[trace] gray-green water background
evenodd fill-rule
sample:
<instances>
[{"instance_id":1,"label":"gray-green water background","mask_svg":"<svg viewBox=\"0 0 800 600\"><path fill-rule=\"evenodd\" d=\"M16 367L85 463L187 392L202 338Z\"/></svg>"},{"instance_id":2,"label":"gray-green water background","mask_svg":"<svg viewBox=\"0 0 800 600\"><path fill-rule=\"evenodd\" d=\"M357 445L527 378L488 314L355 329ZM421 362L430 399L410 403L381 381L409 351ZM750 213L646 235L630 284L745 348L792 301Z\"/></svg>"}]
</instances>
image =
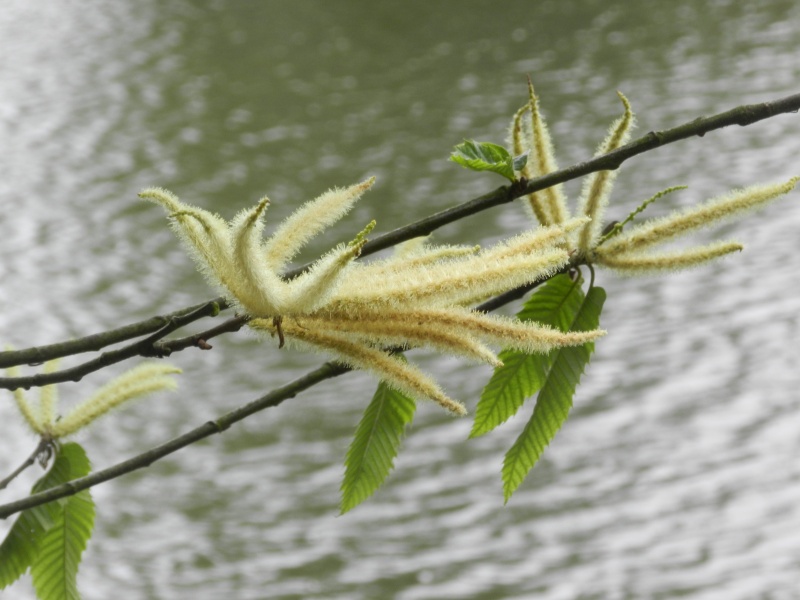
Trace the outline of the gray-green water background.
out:
<instances>
[{"instance_id":1,"label":"gray-green water background","mask_svg":"<svg viewBox=\"0 0 800 600\"><path fill-rule=\"evenodd\" d=\"M497 176L471 174L446 161L451 147L466 137L502 142L511 113L526 100L525 76L532 74L563 166L589 157L620 109L615 90L625 92L638 114L640 132L673 126L701 115L798 92L800 4L792 0L752 3L725 1L367 2L8 2L0 15L0 343L23 347L84 335L211 298L209 290L168 229L161 209L136 200L139 189L156 184L228 217L268 193L271 224L329 187L376 175L379 182L345 221L310 246L306 259L353 235L372 217L383 232L488 191L502 182ZM361 373L342 377L131 476L95 488L97 527L78 577L85 599L236 599L653 598L795 598L800 562L800 372L797 354L800 275L798 192L789 199L712 235L745 241L747 251L715 266L666 279L627 280L600 274L610 298L602 321L607 330L577 396L572 417L527 482L504 508L499 475L502 458L531 409L489 436L467 443L470 420L452 420L431 405L422 406L387 486L347 516L336 518L342 456L375 382ZM80 438L98 469L140 452L303 373L322 359L283 351L243 334L215 340L213 352L185 351L169 360L184 369L179 394L148 399L112 415ZM631 160L622 169L609 213L617 218L664 186L691 185L652 209L653 215L752 183L785 179L800 172L800 120L791 115L686 141ZM439 230L436 241L484 244L528 227L522 207L509 205ZM456 397L473 407L490 371L430 354L412 355ZM6 392L0 400L0 471L7 472L27 456L36 441L24 429ZM105 381L115 369L60 388L63 403L74 402ZM24 494L37 474L33 469L1 497L5 501ZM12 599L33 597L28 580L1 594Z\"/></svg>"}]
</instances>

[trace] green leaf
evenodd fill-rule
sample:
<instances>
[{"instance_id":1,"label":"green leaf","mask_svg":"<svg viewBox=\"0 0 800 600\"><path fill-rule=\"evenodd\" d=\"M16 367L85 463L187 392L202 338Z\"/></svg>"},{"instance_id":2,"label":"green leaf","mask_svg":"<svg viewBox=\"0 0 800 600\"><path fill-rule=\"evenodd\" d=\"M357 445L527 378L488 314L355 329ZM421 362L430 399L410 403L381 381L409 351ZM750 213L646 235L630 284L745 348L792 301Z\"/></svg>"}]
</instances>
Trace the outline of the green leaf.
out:
<instances>
[{"instance_id":1,"label":"green leaf","mask_svg":"<svg viewBox=\"0 0 800 600\"><path fill-rule=\"evenodd\" d=\"M39 544L39 551L31 566L31 573L34 586L39 600L80 600L76 578L82 554L93 531L95 513L94 504L88 489L63 500L61 510L53 526L48 530ZM63 445L60 453L69 463L69 480L87 475L90 471L90 464L82 447L74 442Z\"/></svg>"},{"instance_id":2,"label":"green leaf","mask_svg":"<svg viewBox=\"0 0 800 600\"><path fill-rule=\"evenodd\" d=\"M523 154L513 158L513 169L518 172L522 170L526 166L529 156L527 152Z\"/></svg>"},{"instance_id":3,"label":"green leaf","mask_svg":"<svg viewBox=\"0 0 800 600\"><path fill-rule=\"evenodd\" d=\"M58 502L53 502L23 511L17 518L0 546L0 590L11 584L24 574L33 562L39 551L39 542L58 517L60 506ZM69 462L60 458L60 454L56 456L50 470L36 482L32 489L31 494L40 492L60 484L67 480L69 473Z\"/></svg>"},{"instance_id":4,"label":"green leaf","mask_svg":"<svg viewBox=\"0 0 800 600\"><path fill-rule=\"evenodd\" d=\"M35 564L42 550L42 544L48 534L62 518L62 509L71 502L71 497L25 510L19 515L0 547L0 589L10 585ZM89 473L89 463L82 448L76 443L63 444L57 453L51 468L33 487L31 493L38 493Z\"/></svg>"},{"instance_id":5,"label":"green leaf","mask_svg":"<svg viewBox=\"0 0 800 600\"><path fill-rule=\"evenodd\" d=\"M562 348L555 351L553 361L545 383L538 396L533 414L520 435L505 456L502 473L505 502L507 502L535 464L566 419L572 406L572 399L577 385L594 349L594 344L590 342L584 345ZM602 288L596 287L590 289L574 319L570 329L574 331L584 331L597 328L606 295Z\"/></svg>"},{"instance_id":6,"label":"green leaf","mask_svg":"<svg viewBox=\"0 0 800 600\"><path fill-rule=\"evenodd\" d=\"M385 382L381 382L357 427L355 435L347 454L345 462L346 469L342 487L341 514L344 514L371 496L381 485L393 467L393 463L406 428L412 422L416 408L415 400L388 386Z\"/></svg>"},{"instance_id":7,"label":"green leaf","mask_svg":"<svg viewBox=\"0 0 800 600\"><path fill-rule=\"evenodd\" d=\"M516 161L504 147L488 142L477 142L473 140L466 140L461 144L457 145L449 160L475 171L489 171L497 173L505 177L511 181L515 181L515 167L518 162L522 161L522 157L518 157ZM526 155L523 161L527 161ZM521 162L523 167L525 162Z\"/></svg>"},{"instance_id":8,"label":"green leaf","mask_svg":"<svg viewBox=\"0 0 800 600\"><path fill-rule=\"evenodd\" d=\"M512 350L505 350L498 356L504 365L496 369L491 379L484 389L476 409L475 417L470 437L476 437L492 430L513 416L528 398L541 389L545 382L555 355L554 351L544 354L528 354ZM584 299L579 281L572 281L568 275L562 274L551 279L534 293L517 316L521 321L535 321L565 331L569 329Z\"/></svg>"}]
</instances>

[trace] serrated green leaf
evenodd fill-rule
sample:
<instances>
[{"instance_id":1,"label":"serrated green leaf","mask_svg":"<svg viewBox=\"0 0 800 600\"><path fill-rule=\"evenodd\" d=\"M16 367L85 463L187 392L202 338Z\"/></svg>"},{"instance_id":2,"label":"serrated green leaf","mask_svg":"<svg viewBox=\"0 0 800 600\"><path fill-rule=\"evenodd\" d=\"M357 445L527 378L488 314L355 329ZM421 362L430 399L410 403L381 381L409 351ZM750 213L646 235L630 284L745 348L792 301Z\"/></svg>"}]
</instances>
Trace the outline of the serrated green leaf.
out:
<instances>
[{"instance_id":1,"label":"serrated green leaf","mask_svg":"<svg viewBox=\"0 0 800 600\"><path fill-rule=\"evenodd\" d=\"M475 171L489 171L497 173L505 177L511 181L515 180L514 170L515 160L504 147L488 142L477 142L473 140L466 140L461 144L457 145L449 160Z\"/></svg>"},{"instance_id":2,"label":"serrated green leaf","mask_svg":"<svg viewBox=\"0 0 800 600\"><path fill-rule=\"evenodd\" d=\"M56 501L22 511L17 518L0 546L0 590L16 581L30 567L39 551L39 543L56 520L60 511L60 506ZM69 461L60 458L60 453L55 458L51 469L33 485L31 494L37 493L60 484L67 480L69 473Z\"/></svg>"},{"instance_id":3,"label":"serrated green leaf","mask_svg":"<svg viewBox=\"0 0 800 600\"><path fill-rule=\"evenodd\" d=\"M94 504L88 489L62 500L62 508L54 524L45 534L39 544L39 551L31 566L31 573L34 586L39 600L80 600L76 578L82 554L93 531L95 513ZM69 463L69 480L87 475L90 471L90 464L82 447L74 442L63 445L60 453Z\"/></svg>"},{"instance_id":4,"label":"serrated green leaf","mask_svg":"<svg viewBox=\"0 0 800 600\"><path fill-rule=\"evenodd\" d=\"M342 485L341 513L344 514L368 498L380 487L391 470L406 428L412 422L416 408L415 401L381 381L358 426L346 457L345 464L346 469Z\"/></svg>"},{"instance_id":5,"label":"serrated green leaf","mask_svg":"<svg viewBox=\"0 0 800 600\"><path fill-rule=\"evenodd\" d=\"M504 365L497 368L483 391L477 407L470 437L476 437L485 434L503 423L516 413L526 400L542 388L555 356L554 352L543 354L528 354L512 350L505 350L498 356ZM584 299L579 281L573 281L564 273L551 279L531 296L517 316L522 321L535 321L565 331L569 329Z\"/></svg>"},{"instance_id":6,"label":"serrated green leaf","mask_svg":"<svg viewBox=\"0 0 800 600\"><path fill-rule=\"evenodd\" d=\"M23 511L18 517L0 547L0 589L12 584L35 563L41 550L42 542L50 531L61 518L62 509L71 499L63 499ZM89 464L82 449L78 444L69 443L62 445L55 457L51 468L32 488L32 494L43 491L89 473Z\"/></svg>"},{"instance_id":7,"label":"serrated green leaf","mask_svg":"<svg viewBox=\"0 0 800 600\"><path fill-rule=\"evenodd\" d=\"M539 459L544 450L564 423L572 406L572 399L577 385L594 349L592 342L583 345L563 348L554 351L554 357L547 379L538 396L533 414L520 435L505 456L502 473L505 502L507 502ZM594 287L588 293L575 317L570 329L574 331L584 331L597 328L606 295L602 288Z\"/></svg>"}]
</instances>

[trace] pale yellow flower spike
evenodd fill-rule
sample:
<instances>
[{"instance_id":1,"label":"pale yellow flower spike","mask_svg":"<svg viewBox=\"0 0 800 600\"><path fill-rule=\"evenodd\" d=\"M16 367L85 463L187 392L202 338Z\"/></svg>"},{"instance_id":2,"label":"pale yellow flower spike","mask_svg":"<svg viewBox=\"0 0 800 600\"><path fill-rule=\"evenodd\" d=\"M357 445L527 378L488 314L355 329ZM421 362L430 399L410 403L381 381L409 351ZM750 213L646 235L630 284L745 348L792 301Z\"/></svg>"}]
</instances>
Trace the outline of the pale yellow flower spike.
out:
<instances>
[{"instance_id":1,"label":"pale yellow flower spike","mask_svg":"<svg viewBox=\"0 0 800 600\"><path fill-rule=\"evenodd\" d=\"M420 308L415 310L403 311L382 310L372 315L361 315L356 318L345 315L336 315L337 327L344 331L352 326L365 331L370 328L378 329L383 322L395 323L407 322L420 331L441 330L461 339L476 342L481 340L506 348L511 348L530 353L545 353L555 348L583 344L603 336L606 332L602 330L594 330L586 332L564 332L532 322L521 322L516 319L473 311L466 308ZM423 343L419 344L436 347L435 343ZM494 361L486 360L490 365Z\"/></svg>"},{"instance_id":2,"label":"pale yellow flower spike","mask_svg":"<svg viewBox=\"0 0 800 600\"><path fill-rule=\"evenodd\" d=\"M530 77L528 83L530 114L531 112L530 129L531 138L529 143L530 155L526 167L530 164L530 170L522 173L530 178L545 175L558 170L552 142L547 125L540 112L538 98L535 93ZM559 184L527 196L534 211L537 203L547 206L547 212L552 220L541 224L560 224L570 217L567 207L562 185Z\"/></svg>"},{"instance_id":3,"label":"pale yellow flower spike","mask_svg":"<svg viewBox=\"0 0 800 600\"><path fill-rule=\"evenodd\" d=\"M269 268L264 252L262 234L264 223L263 215L269 203L268 198L262 198L256 206L239 212L230 223L230 235L233 246L233 271L240 275L235 286L228 286L249 315L273 315L280 314L286 303L286 283L282 281L278 274ZM236 287L248 290L243 297L235 292Z\"/></svg>"},{"instance_id":4,"label":"pale yellow flower spike","mask_svg":"<svg viewBox=\"0 0 800 600\"><path fill-rule=\"evenodd\" d=\"M477 253L431 263L418 264L412 260L411 264L393 269L391 277L386 277L385 267L380 263L359 266L331 299L331 308L338 310L370 310L371 305L395 307L404 304L419 305L433 302L437 304L464 304L478 301L520 285L524 285L553 272L568 262L569 256L566 250L555 246L565 238L565 231L583 222L575 219L562 227L543 227L528 231Z\"/></svg>"},{"instance_id":5,"label":"pale yellow flower spike","mask_svg":"<svg viewBox=\"0 0 800 600\"><path fill-rule=\"evenodd\" d=\"M55 422L58 408L58 395L56 385L52 384L41 387L40 393L40 402L39 406L40 414L40 422L43 428L48 429L51 424ZM45 374L50 374L56 371L60 361L57 359L45 362L42 372Z\"/></svg>"},{"instance_id":6,"label":"pale yellow flower spike","mask_svg":"<svg viewBox=\"0 0 800 600\"><path fill-rule=\"evenodd\" d=\"M452 332L429 322L417 321L412 317L416 314L400 314L394 319L391 314L377 313L373 316L361 316L357 319L350 319L344 314L343 318L317 319L303 318L301 322L303 327L319 330L331 331L376 347L428 347L498 367L502 364L492 350L476 340L459 333Z\"/></svg>"},{"instance_id":7,"label":"pale yellow flower spike","mask_svg":"<svg viewBox=\"0 0 800 600\"><path fill-rule=\"evenodd\" d=\"M529 151L524 141L523 128L523 118L526 112L530 111L530 103L526 103L516 111L512 119L507 136L507 143L512 149L513 156L519 156ZM521 173L527 177L530 168L527 162Z\"/></svg>"},{"instance_id":8,"label":"pale yellow flower spike","mask_svg":"<svg viewBox=\"0 0 800 600\"><path fill-rule=\"evenodd\" d=\"M229 255L229 236L227 224L220 217L202 209L183 203L172 193L161 188L147 188L140 193L139 197L163 206L171 216L173 229L190 250L193 257L210 280L213 285L218 286L226 271L230 268Z\"/></svg>"},{"instance_id":9,"label":"pale yellow flower spike","mask_svg":"<svg viewBox=\"0 0 800 600\"><path fill-rule=\"evenodd\" d=\"M74 408L64 417L51 426L50 433L55 438L65 437L74 433L86 426L110 410L133 398L140 397L161 390L174 390L177 386L176 382L166 375L181 373L180 369L167 365L150 363L137 366L114 379L99 389L88 399L82 402Z\"/></svg>"},{"instance_id":10,"label":"pale yellow flower spike","mask_svg":"<svg viewBox=\"0 0 800 600\"><path fill-rule=\"evenodd\" d=\"M644 252L628 254L611 255L598 258L598 263L615 270L624 275L638 275L691 268L702 265L710 261L743 249L741 244L734 242L715 242L708 245L689 249L657 254Z\"/></svg>"},{"instance_id":11,"label":"pale yellow flower spike","mask_svg":"<svg viewBox=\"0 0 800 600\"><path fill-rule=\"evenodd\" d=\"M284 322L283 329L290 339L299 340L328 352L332 352L344 363L350 366L373 372L389 385L416 398L432 400L453 414L461 416L466 415L466 409L462 404L448 397L434 381L412 364L391 356L383 351L350 341L346 337L328 333L324 333L293 324ZM259 319L250 322L258 329L273 331L274 327L271 321Z\"/></svg>"},{"instance_id":12,"label":"pale yellow flower spike","mask_svg":"<svg viewBox=\"0 0 800 600\"><path fill-rule=\"evenodd\" d=\"M699 205L671 213L665 217L648 221L616 236L597 248L596 254L602 261L613 255L627 254L639 249L651 247L655 245L687 234L760 207L792 190L800 179L795 177L783 183L753 186L727 194Z\"/></svg>"},{"instance_id":13,"label":"pale yellow flower spike","mask_svg":"<svg viewBox=\"0 0 800 600\"><path fill-rule=\"evenodd\" d=\"M375 181L375 176L363 182L343 189L335 188L323 194L314 200L303 205L282 223L267 242L265 246L266 258L269 268L275 272L281 272L287 264L308 241L323 230L341 219L364 193L371 188Z\"/></svg>"},{"instance_id":14,"label":"pale yellow flower spike","mask_svg":"<svg viewBox=\"0 0 800 600\"><path fill-rule=\"evenodd\" d=\"M362 239L357 244L340 245L313 263L309 269L291 282L290 295L287 299L287 307L291 307L291 312L297 314L307 314L326 304L336 291L352 262L359 255L367 239Z\"/></svg>"},{"instance_id":15,"label":"pale yellow flower spike","mask_svg":"<svg viewBox=\"0 0 800 600\"><path fill-rule=\"evenodd\" d=\"M191 207L181 202L178 197L168 190L157 187L153 187L145 189L138 194L140 198L152 201L163 206L168 212L173 213L182 211L191 208Z\"/></svg>"},{"instance_id":16,"label":"pale yellow flower spike","mask_svg":"<svg viewBox=\"0 0 800 600\"><path fill-rule=\"evenodd\" d=\"M583 217L569 220L559 225L544 227L538 227L512 237L498 243L492 247L484 250L483 257L487 260L497 260L522 255L543 251L548 251L556 247L563 249L568 234L574 231L588 222L588 218Z\"/></svg>"},{"instance_id":17,"label":"pale yellow flower spike","mask_svg":"<svg viewBox=\"0 0 800 600\"><path fill-rule=\"evenodd\" d=\"M401 264L405 269L411 266L434 263L438 261L474 255L481 249L479 245L470 246L462 245L429 245L429 236L422 236L396 245L392 256L382 260L373 262L369 265L389 269Z\"/></svg>"},{"instance_id":18,"label":"pale yellow flower spike","mask_svg":"<svg viewBox=\"0 0 800 600\"><path fill-rule=\"evenodd\" d=\"M518 320L498 315L489 315L466 310L460 323L454 320L451 325L454 330L468 332L490 343L522 351L526 353L544 353L556 348L578 345L593 341L606 334L605 330L595 330L583 332L562 332L544 325L531 322L519 322ZM447 323L445 316L439 318Z\"/></svg>"},{"instance_id":19,"label":"pale yellow flower spike","mask_svg":"<svg viewBox=\"0 0 800 600\"><path fill-rule=\"evenodd\" d=\"M171 218L171 226L186 247L199 269L210 285L234 294L241 305L253 301L252 290L248 289L237 275L237 270L231 256L232 251L229 228L226 222L218 216L199 208L181 202L174 194L161 188L147 188L140 193L139 197L164 206Z\"/></svg>"},{"instance_id":20,"label":"pale yellow flower spike","mask_svg":"<svg viewBox=\"0 0 800 600\"><path fill-rule=\"evenodd\" d=\"M18 409L23 418L33 432L40 435L44 433L44 428L41 419L40 410L31 406L26 397L25 391L20 387L13 391L13 396ZM21 377L21 371L19 367L16 366L6 369L7 377Z\"/></svg>"},{"instance_id":21,"label":"pale yellow flower spike","mask_svg":"<svg viewBox=\"0 0 800 600\"><path fill-rule=\"evenodd\" d=\"M412 269L393 278L365 283L357 278L349 278L331 299L331 308L345 312L369 310L374 306L389 306L437 304L458 305L476 299L485 298L533 281L552 273L569 261L568 253L560 249L550 249L541 252L496 260L487 259L480 254L473 260L440 262Z\"/></svg>"},{"instance_id":22,"label":"pale yellow flower spike","mask_svg":"<svg viewBox=\"0 0 800 600\"><path fill-rule=\"evenodd\" d=\"M603 219L612 187L617 175L617 171L606 170L593 173L588 176L584 182L579 203L579 213L592 219L580 232L577 243L579 251L583 254L587 254L592 250L599 240L603 224ZM606 138L600 145L595 153L595 157L608 153L623 145L628 141L635 119L629 102L623 94L618 91L618 95L624 106L624 115L613 122Z\"/></svg>"},{"instance_id":23,"label":"pale yellow flower spike","mask_svg":"<svg viewBox=\"0 0 800 600\"><path fill-rule=\"evenodd\" d=\"M536 178L536 170L532 161L531 152L529 145L531 137L529 124L523 122L524 114L530 110L531 106L530 102L519 109L513 117L509 131L509 144L512 148L514 156L518 156L528 152L529 157L520 174L527 178ZM534 218L541 224L546 226L552 224L553 220L542 201L541 194L532 194L527 196L524 205ZM527 126L528 131L524 131Z\"/></svg>"},{"instance_id":24,"label":"pale yellow flower spike","mask_svg":"<svg viewBox=\"0 0 800 600\"><path fill-rule=\"evenodd\" d=\"M232 297L239 306L251 308L260 304L259 295L252 283L241 275L242 267L234 262L232 242L228 225L217 216L200 209L193 209L170 214L172 227L189 251L190 255L209 284Z\"/></svg>"}]
</instances>

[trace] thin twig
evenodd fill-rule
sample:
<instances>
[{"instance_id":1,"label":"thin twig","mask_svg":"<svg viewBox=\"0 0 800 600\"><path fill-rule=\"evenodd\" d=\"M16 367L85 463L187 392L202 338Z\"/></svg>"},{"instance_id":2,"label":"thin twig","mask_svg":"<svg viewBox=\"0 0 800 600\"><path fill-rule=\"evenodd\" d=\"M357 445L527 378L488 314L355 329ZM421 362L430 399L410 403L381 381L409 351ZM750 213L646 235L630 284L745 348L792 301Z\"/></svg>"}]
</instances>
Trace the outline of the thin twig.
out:
<instances>
[{"instance_id":1,"label":"thin twig","mask_svg":"<svg viewBox=\"0 0 800 600\"><path fill-rule=\"evenodd\" d=\"M224 298L220 297L195 305L182 308L162 316L157 316L118 328L72 340L43 346L33 347L25 349L0 352L0 368L6 368L21 365L36 365L54 359L92 351L98 351L110 345L137 338L157 331L169 323L171 319L188 315L205 307L209 308L215 303L220 311L229 308Z\"/></svg>"},{"instance_id":2,"label":"thin twig","mask_svg":"<svg viewBox=\"0 0 800 600\"><path fill-rule=\"evenodd\" d=\"M217 326L193 335L166 341L156 344L160 351L164 352L165 357L175 351L179 351L191 347L199 347L202 349L208 349L212 348L206 343L206 341L224 333L229 333L239 331L251 318L246 315L238 315L229 319Z\"/></svg>"},{"instance_id":3,"label":"thin twig","mask_svg":"<svg viewBox=\"0 0 800 600\"><path fill-rule=\"evenodd\" d=\"M28 376L0 378L0 388L14 390L20 388L38 387L68 381L78 382L86 375L135 356L156 357L168 356L169 350L156 344L161 338L186 325L201 318L218 314L219 308L214 302L201 304L192 312L170 317L164 325L146 338L123 347L119 349L105 352L99 356L74 367L49 373L40 373Z\"/></svg>"}]
</instances>

